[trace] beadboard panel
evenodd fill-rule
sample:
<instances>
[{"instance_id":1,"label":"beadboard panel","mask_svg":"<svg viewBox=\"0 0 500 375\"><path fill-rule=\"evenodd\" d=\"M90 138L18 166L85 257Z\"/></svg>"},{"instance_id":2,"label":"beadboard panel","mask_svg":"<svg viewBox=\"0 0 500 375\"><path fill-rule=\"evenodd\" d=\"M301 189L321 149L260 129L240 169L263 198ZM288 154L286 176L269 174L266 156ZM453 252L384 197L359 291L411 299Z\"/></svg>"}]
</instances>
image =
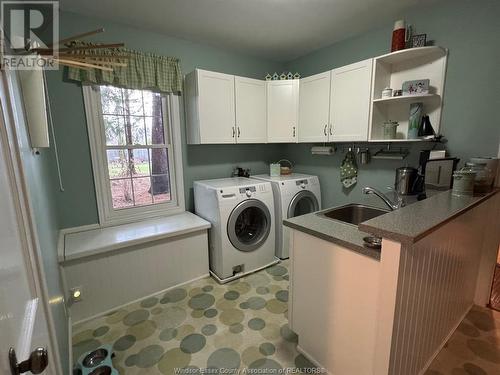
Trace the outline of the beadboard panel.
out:
<instances>
[{"instance_id":1,"label":"beadboard panel","mask_svg":"<svg viewBox=\"0 0 500 375\"><path fill-rule=\"evenodd\" d=\"M487 217L490 208L485 203L451 221L412 246L403 246L400 256L400 267L392 343L389 370L390 375L421 375L473 304L478 268L481 257L482 239L485 234L482 218Z\"/></svg>"},{"instance_id":2,"label":"beadboard panel","mask_svg":"<svg viewBox=\"0 0 500 375\"><path fill-rule=\"evenodd\" d=\"M208 247L207 230L121 249L92 257L77 260L63 264L63 268L66 290L76 287L82 287L82 301L73 304L70 309L72 317L74 323L102 314L112 309L150 295L204 276L208 275L209 271L208 260Z\"/></svg>"}]
</instances>

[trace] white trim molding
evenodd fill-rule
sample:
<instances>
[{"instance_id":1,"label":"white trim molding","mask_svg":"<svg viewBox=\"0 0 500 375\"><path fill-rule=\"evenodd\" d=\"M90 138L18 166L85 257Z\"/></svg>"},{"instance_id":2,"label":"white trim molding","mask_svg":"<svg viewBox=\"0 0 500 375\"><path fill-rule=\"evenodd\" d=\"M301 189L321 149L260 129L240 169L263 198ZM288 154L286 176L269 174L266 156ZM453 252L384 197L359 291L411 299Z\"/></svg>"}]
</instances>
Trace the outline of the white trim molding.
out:
<instances>
[{"instance_id":1,"label":"white trim molding","mask_svg":"<svg viewBox=\"0 0 500 375\"><path fill-rule=\"evenodd\" d=\"M82 88L83 92L93 171L98 208L99 222L101 226L109 226L123 224L157 216L167 216L180 213L185 211L182 162L182 150L179 96L169 94L162 97L164 122L166 145L168 151L172 200L169 202L137 207L126 208L118 210L113 209L110 184L108 173L103 118L99 91L97 86L84 85Z\"/></svg>"}]
</instances>

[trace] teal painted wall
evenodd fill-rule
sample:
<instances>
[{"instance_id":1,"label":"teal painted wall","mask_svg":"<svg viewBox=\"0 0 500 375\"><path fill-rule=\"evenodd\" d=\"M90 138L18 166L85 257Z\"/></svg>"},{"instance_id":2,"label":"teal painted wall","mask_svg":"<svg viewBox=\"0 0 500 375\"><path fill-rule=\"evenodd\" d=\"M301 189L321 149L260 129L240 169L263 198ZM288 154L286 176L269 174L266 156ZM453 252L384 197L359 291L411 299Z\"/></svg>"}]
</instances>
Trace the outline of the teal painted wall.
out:
<instances>
[{"instance_id":1,"label":"teal painted wall","mask_svg":"<svg viewBox=\"0 0 500 375\"><path fill-rule=\"evenodd\" d=\"M18 138L20 146L22 161L31 205L34 218L40 251L40 255L42 259L52 318L56 332L61 364L64 373L69 369L69 364L68 319L63 299L64 295L57 257L57 250L59 226L55 196L59 188L56 184L57 178L53 166L55 159L53 147L46 149L42 149L40 155L34 155L29 145L28 135L22 113L17 112L16 115L18 119ZM19 90L15 97L16 108L22 108Z\"/></svg>"},{"instance_id":2,"label":"teal painted wall","mask_svg":"<svg viewBox=\"0 0 500 375\"><path fill-rule=\"evenodd\" d=\"M52 106L65 191L57 193L56 197L58 212L58 218L62 228L98 223L97 208L81 86L71 82L64 82L62 72L50 72L48 76L49 94ZM198 68L251 77L260 78L268 72L281 71L284 66L280 64L230 52L224 50L158 34L110 23L96 19L62 12L60 22L61 37L75 34L105 26L106 31L100 38L104 41L124 42L128 48L180 58L182 70L184 74ZM267 164L282 157L285 150L285 145L221 145L213 146L205 145L187 146L185 140L185 127L183 123L182 128L184 181L187 207L193 210L192 184L195 179L216 178L229 176L234 166L238 165L251 169L253 173L265 173L268 169Z\"/></svg>"},{"instance_id":3,"label":"teal painted wall","mask_svg":"<svg viewBox=\"0 0 500 375\"><path fill-rule=\"evenodd\" d=\"M500 3L495 0L448 0L429 6L415 8L402 15L413 25L417 33L427 33L429 40L450 49L441 129L449 141L446 146L451 154L465 160L474 155L497 155L500 132L495 111L499 103L495 82L499 81L498 63L500 56L497 38L500 33L496 15L500 13ZM299 72L306 76L364 59L386 53L389 47L392 25L340 42L283 65L182 40L69 13L61 13L61 35L69 35L103 26L107 31L101 38L107 41L123 41L131 48L179 57L185 74L196 67L257 78L268 72L286 69ZM411 146L412 153L405 162L377 161L361 167L357 186L348 191L343 190L339 181L339 166L343 157L341 153L328 157L310 155L310 145L247 145L189 146L185 144L184 125L182 131L185 194L188 210L193 208L191 185L195 179L225 177L236 164L251 168L254 173L266 172L268 162L285 156L295 162L296 171L317 174L322 182L324 207L359 200L361 187L369 184L381 188L393 184L394 169L403 165L417 165L418 151L430 145ZM97 211L81 89L76 83L63 82L60 71L49 74L49 93L53 104L57 138L60 150L62 173L65 184L65 192L57 194L58 219L62 227L70 227L97 222Z\"/></svg>"},{"instance_id":4,"label":"teal painted wall","mask_svg":"<svg viewBox=\"0 0 500 375\"><path fill-rule=\"evenodd\" d=\"M436 3L432 6L416 8L401 16L415 27L416 33L426 33L428 40L433 40L435 44L449 49L449 54L441 129L448 140L447 147L451 154L465 160L476 155L497 156L500 137L500 125L498 121L498 109L500 102L498 90L500 83L500 45L498 41L500 30L498 19L500 12L500 2L496 0L457 0ZM287 145L287 156L296 163L296 170L319 175L322 186L323 203L325 207L360 200L361 196L360 190L363 186L370 185L382 188L393 184L394 169L405 164L416 165L418 158L418 148L413 146L411 157L405 162L390 162L374 161L369 165L361 167L358 185L351 191L344 191L339 181L339 168L343 155L337 154L331 157L310 156L310 145ZM306 76L389 52L392 24L385 27L335 44L288 63L287 69L300 72Z\"/></svg>"}]
</instances>

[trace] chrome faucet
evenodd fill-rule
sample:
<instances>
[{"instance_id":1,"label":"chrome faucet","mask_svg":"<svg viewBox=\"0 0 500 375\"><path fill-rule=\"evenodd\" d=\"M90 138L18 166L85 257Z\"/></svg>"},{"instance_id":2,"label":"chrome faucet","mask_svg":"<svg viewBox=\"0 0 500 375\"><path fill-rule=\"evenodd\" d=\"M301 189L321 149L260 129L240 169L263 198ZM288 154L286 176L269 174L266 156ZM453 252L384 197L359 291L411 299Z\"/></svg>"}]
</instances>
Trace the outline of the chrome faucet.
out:
<instances>
[{"instance_id":1,"label":"chrome faucet","mask_svg":"<svg viewBox=\"0 0 500 375\"><path fill-rule=\"evenodd\" d=\"M385 194L378 190L374 188L370 187L367 186L362 189L363 194L374 194L380 198L391 210L395 210L400 208L404 206L404 202L400 195L396 192L397 196L397 201L395 202L391 201Z\"/></svg>"}]
</instances>

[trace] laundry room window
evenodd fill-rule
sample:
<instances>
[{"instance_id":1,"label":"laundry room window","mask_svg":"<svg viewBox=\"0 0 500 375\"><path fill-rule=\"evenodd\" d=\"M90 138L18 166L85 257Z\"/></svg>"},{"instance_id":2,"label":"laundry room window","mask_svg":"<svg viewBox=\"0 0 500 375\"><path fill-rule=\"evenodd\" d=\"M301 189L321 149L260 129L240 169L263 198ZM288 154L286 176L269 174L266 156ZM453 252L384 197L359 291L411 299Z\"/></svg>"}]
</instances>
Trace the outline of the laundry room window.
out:
<instances>
[{"instance_id":1,"label":"laundry room window","mask_svg":"<svg viewBox=\"0 0 500 375\"><path fill-rule=\"evenodd\" d=\"M136 90L107 86L85 86L84 90L95 181L101 222L129 221L184 210L184 202L178 182L182 177L178 178L181 166L180 139L178 117L178 98L173 95L164 95L148 90Z\"/></svg>"}]
</instances>

